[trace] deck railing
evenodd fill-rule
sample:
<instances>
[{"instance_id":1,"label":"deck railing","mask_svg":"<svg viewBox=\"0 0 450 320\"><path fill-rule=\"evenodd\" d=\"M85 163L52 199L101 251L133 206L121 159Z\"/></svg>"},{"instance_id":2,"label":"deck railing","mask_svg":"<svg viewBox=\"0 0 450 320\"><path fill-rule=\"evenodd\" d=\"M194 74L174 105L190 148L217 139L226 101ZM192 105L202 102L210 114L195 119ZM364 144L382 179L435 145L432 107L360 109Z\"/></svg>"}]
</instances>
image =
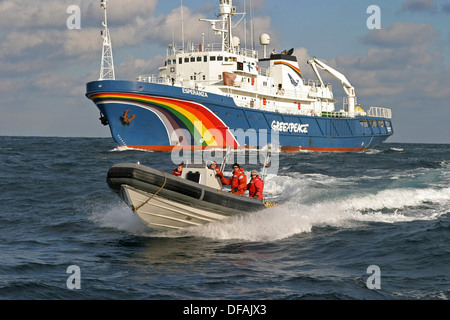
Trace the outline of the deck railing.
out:
<instances>
[{"instance_id":1,"label":"deck railing","mask_svg":"<svg viewBox=\"0 0 450 320\"><path fill-rule=\"evenodd\" d=\"M392 117L392 113L391 109L387 108L379 107L375 107L371 106L367 114L372 117L388 118L391 119Z\"/></svg>"}]
</instances>

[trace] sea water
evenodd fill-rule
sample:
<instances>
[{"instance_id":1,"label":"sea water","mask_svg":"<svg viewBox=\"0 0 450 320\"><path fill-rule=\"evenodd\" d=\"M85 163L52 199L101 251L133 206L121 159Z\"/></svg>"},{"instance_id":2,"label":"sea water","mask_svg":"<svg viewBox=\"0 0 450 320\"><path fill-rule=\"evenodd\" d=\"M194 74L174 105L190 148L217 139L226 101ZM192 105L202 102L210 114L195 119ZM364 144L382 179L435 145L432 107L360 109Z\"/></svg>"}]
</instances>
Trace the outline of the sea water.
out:
<instances>
[{"instance_id":1,"label":"sea water","mask_svg":"<svg viewBox=\"0 0 450 320\"><path fill-rule=\"evenodd\" d=\"M243 300L352 299L450 299L450 145L385 143L376 149L360 153L279 153L278 172L268 174L265 180L265 197L281 204L260 212L243 213L228 220L186 230L167 232L153 231L144 226L118 197L110 191L106 183L107 170L114 164L124 162L138 162L170 173L175 167L170 153L118 150L110 138L0 137L0 299L140 299L195 300L218 299ZM244 165L246 173L261 166ZM232 174L229 165L225 170L225 176Z\"/></svg>"}]
</instances>

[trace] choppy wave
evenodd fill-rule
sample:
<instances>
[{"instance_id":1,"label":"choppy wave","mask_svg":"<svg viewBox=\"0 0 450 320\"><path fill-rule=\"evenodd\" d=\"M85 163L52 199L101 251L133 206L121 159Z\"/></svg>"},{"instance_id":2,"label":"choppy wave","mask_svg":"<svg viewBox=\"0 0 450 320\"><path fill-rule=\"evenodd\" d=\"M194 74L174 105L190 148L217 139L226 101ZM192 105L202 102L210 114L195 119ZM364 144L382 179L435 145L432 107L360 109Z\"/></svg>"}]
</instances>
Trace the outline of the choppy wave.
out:
<instances>
[{"instance_id":1,"label":"choppy wave","mask_svg":"<svg viewBox=\"0 0 450 320\"><path fill-rule=\"evenodd\" d=\"M388 223L409 222L419 220L433 220L448 212L450 205L450 188L438 189L425 188L427 189L391 189L383 190L373 194L358 195L340 199L325 200L310 204L305 204L290 202L258 212L246 213L232 217L225 221L213 223L180 231L168 232L149 232L138 219L132 214L130 209L123 205L119 205L110 209L106 212L97 212L94 219L103 227L115 228L119 230L142 235L164 237L197 236L223 240L238 239L248 241L274 241L286 238L297 234L311 232L313 227L328 226L347 228L361 227L363 223L377 222ZM292 189L287 184L285 188Z\"/></svg>"},{"instance_id":2,"label":"choppy wave","mask_svg":"<svg viewBox=\"0 0 450 320\"><path fill-rule=\"evenodd\" d=\"M409 222L417 220L433 220L448 212L450 207L450 188L445 186L450 178L447 171L436 169L411 168L393 170L394 174L387 174L383 171L366 170L357 175L337 176L320 173L304 173L296 171L292 172L292 165L286 165L279 169L285 172L279 175L271 174L266 176L265 195L269 200L280 202L280 206L253 213L244 213L224 221L175 232L149 232L124 204L97 215L95 219L104 227L115 228L135 234L144 234L151 237L182 237L186 236L205 237L215 239L236 239L248 241L275 241L303 233L311 233L314 227L329 226L344 228L353 228L373 222L390 223ZM403 148L388 148L395 152L403 152ZM431 178L433 184L428 183Z\"/></svg>"},{"instance_id":3,"label":"choppy wave","mask_svg":"<svg viewBox=\"0 0 450 320\"><path fill-rule=\"evenodd\" d=\"M225 222L221 222L197 228L185 233L194 235L220 239L238 239L252 241L272 241L281 239L305 232L311 232L313 227L328 226L347 228L361 227L360 222L380 222L385 223L408 222L418 220L433 220L447 212L445 208L449 208L450 194L450 188L440 190L427 189L423 190L388 190L382 191L377 194L324 202L307 205L289 203L281 206L267 209L261 212L240 215ZM426 211L413 209L418 208L424 205L433 205L435 209Z\"/></svg>"},{"instance_id":4,"label":"choppy wave","mask_svg":"<svg viewBox=\"0 0 450 320\"><path fill-rule=\"evenodd\" d=\"M110 152L118 152L133 151L150 152L154 152L150 150L141 149L137 148L131 148L127 146L118 146L110 150Z\"/></svg>"},{"instance_id":5,"label":"choppy wave","mask_svg":"<svg viewBox=\"0 0 450 320\"><path fill-rule=\"evenodd\" d=\"M450 227L450 145L384 144L375 151L348 154L303 152L279 154L279 171L267 175L265 193L268 200L279 202L280 206L253 213L243 213L224 221L179 231L159 232L149 230L117 196L110 191L105 180L107 171L112 165L122 162L138 162L170 173L174 166L170 153L115 150L113 139L56 138L42 137L0 137L0 162L6 166L0 173L0 225L2 261L1 267L0 297L7 299L279 299L449 299L448 282ZM81 290L75 291L66 288L67 268L70 264L81 267ZM381 268L381 290L369 290L366 285L367 267L375 264ZM261 164L245 165L245 170L261 169Z\"/></svg>"},{"instance_id":6,"label":"choppy wave","mask_svg":"<svg viewBox=\"0 0 450 320\"><path fill-rule=\"evenodd\" d=\"M124 204L118 204L112 205L106 209L96 209L91 212L90 220L104 228L110 228L128 232L132 234L143 234L148 232L148 228L132 213L131 209Z\"/></svg>"}]
</instances>

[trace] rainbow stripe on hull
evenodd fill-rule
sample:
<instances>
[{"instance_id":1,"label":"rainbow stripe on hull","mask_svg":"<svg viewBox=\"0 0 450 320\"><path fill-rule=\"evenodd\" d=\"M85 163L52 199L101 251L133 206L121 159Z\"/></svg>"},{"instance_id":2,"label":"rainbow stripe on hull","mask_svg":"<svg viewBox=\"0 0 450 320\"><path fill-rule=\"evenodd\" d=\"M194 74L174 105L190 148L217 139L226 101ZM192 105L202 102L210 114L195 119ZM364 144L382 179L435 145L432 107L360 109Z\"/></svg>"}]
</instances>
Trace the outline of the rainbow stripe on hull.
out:
<instances>
[{"instance_id":1,"label":"rainbow stripe on hull","mask_svg":"<svg viewBox=\"0 0 450 320\"><path fill-rule=\"evenodd\" d=\"M278 146L281 151L296 152L304 150L334 152L362 151L381 143L394 133L389 119L365 117L345 118L344 119L299 115L286 115L275 112L238 107L230 97L178 87L133 81L103 80L88 83L86 96L94 102L109 125L112 136L119 146L152 151L172 151L175 147L194 150L213 148L223 149L230 147L235 149L246 148L261 148L269 144ZM374 120L379 125L375 126L370 124ZM361 123L369 125L364 127ZM127 122L125 117L129 117Z\"/></svg>"},{"instance_id":2,"label":"rainbow stripe on hull","mask_svg":"<svg viewBox=\"0 0 450 320\"><path fill-rule=\"evenodd\" d=\"M119 106L127 105L128 110L138 108L152 113L157 116L164 125L168 138L177 137L174 144L208 147L226 148L229 145L237 148L237 142L225 124L208 109L201 104L190 101L165 97L152 96L141 94L131 93L103 92L90 95L90 97L96 104L105 106L115 104ZM146 149L146 145L141 145L139 149ZM109 113L104 106L105 115ZM164 146L162 149L169 149Z\"/></svg>"}]
</instances>

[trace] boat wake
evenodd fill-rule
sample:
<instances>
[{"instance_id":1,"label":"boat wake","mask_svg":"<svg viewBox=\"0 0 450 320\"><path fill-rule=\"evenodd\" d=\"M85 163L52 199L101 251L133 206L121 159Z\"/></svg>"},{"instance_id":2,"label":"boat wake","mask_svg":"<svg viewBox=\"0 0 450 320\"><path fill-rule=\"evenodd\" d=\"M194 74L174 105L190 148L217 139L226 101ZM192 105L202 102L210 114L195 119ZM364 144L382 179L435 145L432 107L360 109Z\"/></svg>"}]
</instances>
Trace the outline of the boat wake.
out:
<instances>
[{"instance_id":1,"label":"boat wake","mask_svg":"<svg viewBox=\"0 0 450 320\"><path fill-rule=\"evenodd\" d=\"M270 208L261 212L246 214L222 222L176 232L180 235L191 235L224 240L237 239L248 241L275 241L299 234L312 232L313 227L321 227L330 226L340 228L362 228L365 224L373 222L390 223L409 222L419 220L433 220L449 211L450 207L450 188L439 190L429 189L417 190L411 189L387 190L381 191L375 195L369 195L339 200L326 201L308 205L289 203L279 207ZM425 206L428 210L423 210Z\"/></svg>"},{"instance_id":2,"label":"boat wake","mask_svg":"<svg viewBox=\"0 0 450 320\"><path fill-rule=\"evenodd\" d=\"M125 204L120 202L116 202L118 203L113 205L110 208L102 210L97 210L91 213L90 220L99 225L103 228L108 228L115 229L129 233L139 235L148 232L148 228L139 220Z\"/></svg>"},{"instance_id":3,"label":"boat wake","mask_svg":"<svg viewBox=\"0 0 450 320\"><path fill-rule=\"evenodd\" d=\"M152 152L154 151L142 149L136 148L131 148L127 146L118 146L108 151L111 152L117 152L134 151L148 152Z\"/></svg>"},{"instance_id":4,"label":"boat wake","mask_svg":"<svg viewBox=\"0 0 450 320\"><path fill-rule=\"evenodd\" d=\"M450 210L450 188L438 189L426 188L428 189L389 189L380 191L375 194L369 194L344 198L321 201L309 204L301 204L294 202L288 202L280 206L269 208L260 212L244 213L224 221L212 223L202 226L177 231L163 232L149 231L132 213L126 206L122 205L114 207L102 215L97 214L95 219L102 227L113 228L141 236L177 238L182 237L202 237L221 240L235 240L255 242L262 241L276 241L300 234L313 232L313 227L360 228L371 222L390 223L409 222L419 220L435 220Z\"/></svg>"}]
</instances>

